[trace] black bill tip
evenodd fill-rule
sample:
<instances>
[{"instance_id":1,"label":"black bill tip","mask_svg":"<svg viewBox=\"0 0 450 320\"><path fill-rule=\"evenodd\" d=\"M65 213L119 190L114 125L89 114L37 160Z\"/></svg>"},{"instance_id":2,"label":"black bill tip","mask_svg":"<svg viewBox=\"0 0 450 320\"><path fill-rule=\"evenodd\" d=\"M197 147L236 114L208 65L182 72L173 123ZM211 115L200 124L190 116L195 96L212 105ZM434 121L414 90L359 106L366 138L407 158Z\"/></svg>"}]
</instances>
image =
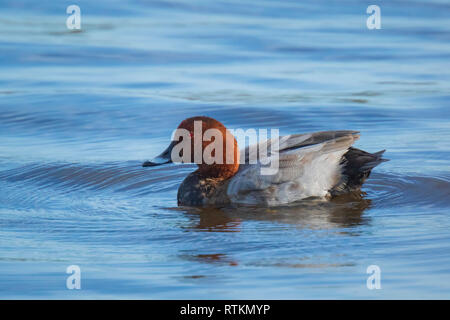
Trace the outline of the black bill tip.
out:
<instances>
[{"instance_id":1,"label":"black bill tip","mask_svg":"<svg viewBox=\"0 0 450 320\"><path fill-rule=\"evenodd\" d=\"M150 161L145 161L142 165L142 167L149 167L159 165Z\"/></svg>"},{"instance_id":2,"label":"black bill tip","mask_svg":"<svg viewBox=\"0 0 450 320\"><path fill-rule=\"evenodd\" d=\"M172 162L169 158L169 160L158 157L154 159L153 159L150 161L145 161L142 165L142 167L148 167L157 166L170 163Z\"/></svg>"}]
</instances>

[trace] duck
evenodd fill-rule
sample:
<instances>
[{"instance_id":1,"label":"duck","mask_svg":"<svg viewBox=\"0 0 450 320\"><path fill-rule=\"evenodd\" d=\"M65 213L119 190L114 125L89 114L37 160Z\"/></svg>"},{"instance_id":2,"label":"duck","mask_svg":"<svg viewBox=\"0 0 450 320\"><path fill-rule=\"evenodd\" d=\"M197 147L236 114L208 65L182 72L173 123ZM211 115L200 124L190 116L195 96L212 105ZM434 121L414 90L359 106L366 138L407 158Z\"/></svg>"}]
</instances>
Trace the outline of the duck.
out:
<instances>
[{"instance_id":1,"label":"duck","mask_svg":"<svg viewBox=\"0 0 450 320\"><path fill-rule=\"evenodd\" d=\"M382 157L385 150L371 153L352 147L353 143L360 137L360 132L350 130L324 131L289 135L267 139L240 150L235 136L218 120L204 116L195 116L182 121L177 128L170 144L160 155L143 163L142 167L154 167L174 162L179 163L196 163L198 168L187 176L178 188L177 199L178 206L199 207L250 206L272 207L287 205L309 199L321 199L325 201L349 193L361 193L361 188L374 167L387 160ZM210 155L215 161L200 157L210 151L213 142L221 146L221 150L211 150ZM269 173L262 171L271 163L277 161L277 168ZM206 132L216 133L206 138ZM264 149L269 151L265 154L260 151ZM251 154L256 155L256 159L251 159Z\"/></svg>"}]
</instances>

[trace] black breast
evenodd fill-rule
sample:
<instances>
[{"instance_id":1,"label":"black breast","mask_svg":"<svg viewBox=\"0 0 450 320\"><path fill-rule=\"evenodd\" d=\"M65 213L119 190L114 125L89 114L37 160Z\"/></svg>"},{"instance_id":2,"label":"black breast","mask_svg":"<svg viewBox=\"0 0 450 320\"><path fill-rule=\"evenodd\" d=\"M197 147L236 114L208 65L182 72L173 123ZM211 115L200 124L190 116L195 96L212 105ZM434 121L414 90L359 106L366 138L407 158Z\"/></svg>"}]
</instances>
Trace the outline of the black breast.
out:
<instances>
[{"instance_id":1,"label":"black breast","mask_svg":"<svg viewBox=\"0 0 450 320\"><path fill-rule=\"evenodd\" d=\"M209 179L201 178L195 171L187 176L180 186L178 190L177 198L179 206L201 206L205 204L205 199L209 197L213 194L214 190L213 186L207 181Z\"/></svg>"}]
</instances>

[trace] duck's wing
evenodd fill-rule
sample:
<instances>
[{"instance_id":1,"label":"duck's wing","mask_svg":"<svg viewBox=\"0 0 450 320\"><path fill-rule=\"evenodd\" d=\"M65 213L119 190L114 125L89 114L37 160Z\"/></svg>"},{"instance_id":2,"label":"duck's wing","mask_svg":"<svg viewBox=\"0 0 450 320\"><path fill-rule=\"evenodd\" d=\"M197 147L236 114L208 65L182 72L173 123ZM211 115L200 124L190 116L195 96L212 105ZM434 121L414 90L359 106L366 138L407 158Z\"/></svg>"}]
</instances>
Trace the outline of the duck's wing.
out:
<instances>
[{"instance_id":1,"label":"duck's wing","mask_svg":"<svg viewBox=\"0 0 450 320\"><path fill-rule=\"evenodd\" d=\"M291 202L310 197L321 197L326 196L331 188L341 180L341 158L359 136L357 131L325 131L312 133L291 135L280 137L278 145L275 139L268 140L255 146L251 146L242 151L246 162L241 164L238 172L228 183L227 193L233 203L255 205L277 205ZM257 161L252 163L255 154L262 155L258 157ZM265 157L264 150L268 150Z\"/></svg>"},{"instance_id":2,"label":"duck's wing","mask_svg":"<svg viewBox=\"0 0 450 320\"><path fill-rule=\"evenodd\" d=\"M279 137L278 146L272 151L284 152L297 149L326 143L330 145L342 140L349 138L353 138L354 141L359 138L359 131L343 130L339 131L325 131L300 134L296 134ZM250 159L251 152L258 155L258 160L260 159L259 154L261 149L265 150L269 150L269 155L274 144L275 138L273 138L255 145L252 145L239 152L246 157L241 159L241 163L248 164Z\"/></svg>"}]
</instances>

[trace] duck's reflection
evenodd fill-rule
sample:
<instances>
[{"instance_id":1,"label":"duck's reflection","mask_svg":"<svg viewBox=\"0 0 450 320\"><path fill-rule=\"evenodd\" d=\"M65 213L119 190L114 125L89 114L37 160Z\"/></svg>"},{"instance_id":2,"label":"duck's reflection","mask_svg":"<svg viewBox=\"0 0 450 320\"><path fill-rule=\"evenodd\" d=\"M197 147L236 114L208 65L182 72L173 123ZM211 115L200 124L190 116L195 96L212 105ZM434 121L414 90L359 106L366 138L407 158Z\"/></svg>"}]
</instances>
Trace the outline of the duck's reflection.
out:
<instances>
[{"instance_id":1,"label":"duck's reflection","mask_svg":"<svg viewBox=\"0 0 450 320\"><path fill-rule=\"evenodd\" d=\"M191 223L183 227L189 230L193 230L211 232L237 232L241 231L241 224L246 221L264 221L290 225L299 228L320 229L349 228L361 225L367 223L369 219L363 216L364 211L370 207L371 200L358 195L345 195L329 201L315 200L309 200L289 206L273 208L256 208L250 207L228 208L184 208L180 209L189 217Z\"/></svg>"},{"instance_id":2,"label":"duck's reflection","mask_svg":"<svg viewBox=\"0 0 450 320\"><path fill-rule=\"evenodd\" d=\"M213 254L204 254L186 255L182 256L184 259L193 261L197 261L207 263L220 264L224 264L232 266L235 266L239 264L226 254L222 253L215 253Z\"/></svg>"},{"instance_id":3,"label":"duck's reflection","mask_svg":"<svg viewBox=\"0 0 450 320\"><path fill-rule=\"evenodd\" d=\"M189 220L188 224L183 224L182 228L189 232L239 232L247 228L252 228L252 222L259 222L255 227L262 230L285 229L334 230L338 233L350 236L358 235L357 227L369 223L369 218L364 216L364 211L371 206L371 200L367 199L360 195L345 195L329 201L313 200L306 201L289 206L273 208L253 208L249 207L231 208L176 208L187 216ZM264 266L298 268L319 268L352 265L340 257L337 261L323 262L321 258L316 261L313 256L293 255L288 258L284 257L265 259L254 261L250 265L259 266ZM180 257L186 260L218 265L239 266L241 262L229 252L217 248L212 253L204 250L195 250L188 253L184 252ZM195 276L190 274L189 279Z\"/></svg>"}]
</instances>

